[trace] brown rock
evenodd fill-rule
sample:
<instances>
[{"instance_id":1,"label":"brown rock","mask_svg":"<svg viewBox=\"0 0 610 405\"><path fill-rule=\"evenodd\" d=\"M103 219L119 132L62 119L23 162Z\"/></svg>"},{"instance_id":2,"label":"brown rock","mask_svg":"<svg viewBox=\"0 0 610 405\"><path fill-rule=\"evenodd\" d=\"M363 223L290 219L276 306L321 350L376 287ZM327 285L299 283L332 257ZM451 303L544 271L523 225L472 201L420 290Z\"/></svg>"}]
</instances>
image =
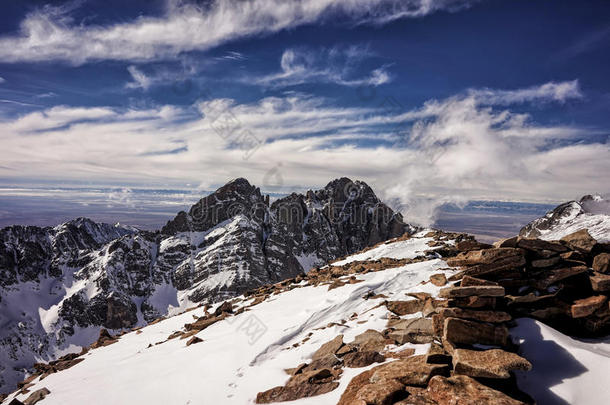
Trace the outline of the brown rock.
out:
<instances>
[{"instance_id":1,"label":"brown rock","mask_svg":"<svg viewBox=\"0 0 610 405\"><path fill-rule=\"evenodd\" d=\"M523 403L512 398L501 392L488 387L467 376L457 375L449 378L445 378L441 376L436 376L431 379L426 393L428 397L439 405L470 405L474 404L481 405L523 405Z\"/></svg>"},{"instance_id":2,"label":"brown rock","mask_svg":"<svg viewBox=\"0 0 610 405\"><path fill-rule=\"evenodd\" d=\"M499 297L504 295L505 291L503 287L499 286L472 286L468 287L450 287L441 289L439 293L439 297L444 298L456 298L476 296L485 297Z\"/></svg>"},{"instance_id":3,"label":"brown rock","mask_svg":"<svg viewBox=\"0 0 610 405\"><path fill-rule=\"evenodd\" d=\"M375 384L368 384L359 389L355 396L356 401L351 404L358 404L358 400L363 401L365 405L391 405L397 400L404 398L407 394L404 390L404 385L393 379L381 381Z\"/></svg>"},{"instance_id":4,"label":"brown rock","mask_svg":"<svg viewBox=\"0 0 610 405\"><path fill-rule=\"evenodd\" d=\"M512 248L493 248L491 249L485 249L461 253L455 257L447 260L447 264L452 267L470 266L474 265L494 263L500 260L517 256L523 256L523 250Z\"/></svg>"},{"instance_id":5,"label":"brown rock","mask_svg":"<svg viewBox=\"0 0 610 405\"><path fill-rule=\"evenodd\" d=\"M498 283L491 281L486 280L477 278L471 276L465 275L462 279L460 283L461 288L462 287L479 286L496 286L499 284Z\"/></svg>"},{"instance_id":6,"label":"brown rock","mask_svg":"<svg viewBox=\"0 0 610 405\"><path fill-rule=\"evenodd\" d=\"M606 273L610 272L610 254L608 253L603 253L596 255L593 261L592 267L594 271L602 273Z\"/></svg>"},{"instance_id":7,"label":"brown rock","mask_svg":"<svg viewBox=\"0 0 610 405\"><path fill-rule=\"evenodd\" d=\"M541 239L529 238L519 238L517 243L518 247L528 250L532 251L541 252L545 250L559 253L566 252L568 249L562 244L558 242L554 241L546 241Z\"/></svg>"},{"instance_id":8,"label":"brown rock","mask_svg":"<svg viewBox=\"0 0 610 405\"><path fill-rule=\"evenodd\" d=\"M583 229L563 237L561 240L566 243L573 249L587 254L591 252L597 243L597 242L589 233L587 229Z\"/></svg>"},{"instance_id":9,"label":"brown rock","mask_svg":"<svg viewBox=\"0 0 610 405\"><path fill-rule=\"evenodd\" d=\"M361 334L356 336L351 344L357 346L359 351L377 351L379 352L383 350L387 344L386 339L381 333L375 330L369 329Z\"/></svg>"},{"instance_id":10,"label":"brown rock","mask_svg":"<svg viewBox=\"0 0 610 405\"><path fill-rule=\"evenodd\" d=\"M115 337L111 336L107 330L103 328L100 331L100 332L99 336L96 342L91 345L91 348L96 348L109 345L116 342L117 340Z\"/></svg>"},{"instance_id":11,"label":"brown rock","mask_svg":"<svg viewBox=\"0 0 610 405\"><path fill-rule=\"evenodd\" d=\"M447 279L445 275L441 273L440 273L430 276L430 281L433 285L438 286L443 286L447 284Z\"/></svg>"},{"instance_id":12,"label":"brown rock","mask_svg":"<svg viewBox=\"0 0 610 405\"><path fill-rule=\"evenodd\" d=\"M571 261L582 262L585 263L586 259L583 254L577 251L567 251L569 252L561 253L560 256L563 260Z\"/></svg>"},{"instance_id":13,"label":"brown rock","mask_svg":"<svg viewBox=\"0 0 610 405\"><path fill-rule=\"evenodd\" d=\"M473 310L458 308L447 308L440 310L439 314L445 318L449 317L473 320L477 321L495 323L503 323L511 320L511 317L508 313L500 311Z\"/></svg>"},{"instance_id":14,"label":"brown rock","mask_svg":"<svg viewBox=\"0 0 610 405\"><path fill-rule=\"evenodd\" d=\"M419 300L424 301L432 297L431 294L423 292L410 292L406 294Z\"/></svg>"},{"instance_id":15,"label":"brown rock","mask_svg":"<svg viewBox=\"0 0 610 405\"><path fill-rule=\"evenodd\" d=\"M509 370L522 370L526 371L530 370L532 366L530 362L516 354L498 349L479 351L463 349L456 349L453 354L453 366L455 374L460 374L467 375L471 377L494 378L510 378Z\"/></svg>"},{"instance_id":16,"label":"brown rock","mask_svg":"<svg viewBox=\"0 0 610 405\"><path fill-rule=\"evenodd\" d=\"M330 356L334 356L337 351L344 345L343 340L343 334L337 336L332 340L324 344L313 354L312 359L315 360Z\"/></svg>"},{"instance_id":17,"label":"brown rock","mask_svg":"<svg viewBox=\"0 0 610 405\"><path fill-rule=\"evenodd\" d=\"M517 236L499 240L493 243L494 248L516 248L519 237Z\"/></svg>"},{"instance_id":18,"label":"brown rock","mask_svg":"<svg viewBox=\"0 0 610 405\"><path fill-rule=\"evenodd\" d=\"M491 245L484 243L479 242L475 240L465 240L458 242L456 245L456 249L461 252L466 252L470 251L477 250L492 248L492 245Z\"/></svg>"},{"instance_id":19,"label":"brown rock","mask_svg":"<svg viewBox=\"0 0 610 405\"><path fill-rule=\"evenodd\" d=\"M482 308L495 308L496 304L496 297L483 297L473 296L469 297L457 298L449 300L449 306L453 306L463 308L475 308L473 309Z\"/></svg>"},{"instance_id":20,"label":"brown rock","mask_svg":"<svg viewBox=\"0 0 610 405\"><path fill-rule=\"evenodd\" d=\"M220 316L223 312L228 313L233 313L233 307L231 302L230 301L226 301L216 309L214 313L215 316Z\"/></svg>"},{"instance_id":21,"label":"brown rock","mask_svg":"<svg viewBox=\"0 0 610 405\"><path fill-rule=\"evenodd\" d=\"M479 277L496 277L521 269L526 263L526 259L522 256L513 256L501 259L492 263L485 263L472 266L468 268L465 272L468 275Z\"/></svg>"},{"instance_id":22,"label":"brown rock","mask_svg":"<svg viewBox=\"0 0 610 405\"><path fill-rule=\"evenodd\" d=\"M607 300L606 296L601 295L599 296L594 296L587 298L575 301L571 308L571 314L573 318L580 318L588 316L592 314L604 304Z\"/></svg>"},{"instance_id":23,"label":"brown rock","mask_svg":"<svg viewBox=\"0 0 610 405\"><path fill-rule=\"evenodd\" d=\"M443 338L455 344L477 344L505 346L508 341L508 329L504 326L497 326L454 318L446 318L444 322L444 331Z\"/></svg>"},{"instance_id":24,"label":"brown rock","mask_svg":"<svg viewBox=\"0 0 610 405\"><path fill-rule=\"evenodd\" d=\"M49 394L50 394L50 391L45 387L33 392L24 402L24 405L33 405L41 401Z\"/></svg>"},{"instance_id":25,"label":"brown rock","mask_svg":"<svg viewBox=\"0 0 610 405\"><path fill-rule=\"evenodd\" d=\"M544 268L551 267L555 265L560 262L560 257L557 256L546 259L542 259L534 260L531 263L531 267L536 268Z\"/></svg>"},{"instance_id":26,"label":"brown rock","mask_svg":"<svg viewBox=\"0 0 610 405\"><path fill-rule=\"evenodd\" d=\"M347 367L354 368L364 367L374 363L381 363L385 361L385 357L378 352L370 351L361 352L361 351L347 353L343 358L344 365Z\"/></svg>"},{"instance_id":27,"label":"brown rock","mask_svg":"<svg viewBox=\"0 0 610 405\"><path fill-rule=\"evenodd\" d=\"M431 319L425 318L412 318L403 320L394 326L397 330L389 333L388 337L394 340L400 345L407 343L414 343L418 344L431 342L433 339L433 323Z\"/></svg>"},{"instance_id":28,"label":"brown rock","mask_svg":"<svg viewBox=\"0 0 610 405\"><path fill-rule=\"evenodd\" d=\"M331 391L337 388L340 383L332 381L336 376L328 369L316 370L304 371L291 377L284 387L280 386L257 394L256 403L267 403L287 401L291 401L299 399L323 394Z\"/></svg>"},{"instance_id":29,"label":"brown rock","mask_svg":"<svg viewBox=\"0 0 610 405\"><path fill-rule=\"evenodd\" d=\"M226 315L222 314L219 316L207 316L201 317L194 322L189 324L185 324L184 327L187 331L200 331L223 319Z\"/></svg>"},{"instance_id":30,"label":"brown rock","mask_svg":"<svg viewBox=\"0 0 610 405\"><path fill-rule=\"evenodd\" d=\"M544 273L545 278L536 281L536 287L540 289L545 289L554 284L558 282L587 272L587 266L576 266L572 267L550 270Z\"/></svg>"},{"instance_id":31,"label":"brown rock","mask_svg":"<svg viewBox=\"0 0 610 405\"><path fill-rule=\"evenodd\" d=\"M366 385L370 384L370 378L374 371L372 369L363 372L352 379L349 383L342 395L337 405L359 405L356 399L356 395L359 390ZM367 403L360 399L359 398L360 404L365 405Z\"/></svg>"},{"instance_id":32,"label":"brown rock","mask_svg":"<svg viewBox=\"0 0 610 405\"><path fill-rule=\"evenodd\" d=\"M196 344L204 341L196 336L192 336L186 343L186 346L191 346L189 345Z\"/></svg>"},{"instance_id":33,"label":"brown rock","mask_svg":"<svg viewBox=\"0 0 610 405\"><path fill-rule=\"evenodd\" d=\"M430 364L426 363L424 355L414 356L384 364L376 367L372 369L373 373L370 378L370 383L374 384L384 380L389 380L394 379L405 385L420 386L425 386L431 377L443 373L447 371L445 365Z\"/></svg>"},{"instance_id":34,"label":"brown rock","mask_svg":"<svg viewBox=\"0 0 610 405\"><path fill-rule=\"evenodd\" d=\"M610 291L610 275L595 272L589 277L593 291L601 292Z\"/></svg>"},{"instance_id":35,"label":"brown rock","mask_svg":"<svg viewBox=\"0 0 610 405\"><path fill-rule=\"evenodd\" d=\"M386 302L387 309L399 316L416 313L421 311L423 307L423 302L419 300L410 300L406 301L390 301Z\"/></svg>"}]
</instances>

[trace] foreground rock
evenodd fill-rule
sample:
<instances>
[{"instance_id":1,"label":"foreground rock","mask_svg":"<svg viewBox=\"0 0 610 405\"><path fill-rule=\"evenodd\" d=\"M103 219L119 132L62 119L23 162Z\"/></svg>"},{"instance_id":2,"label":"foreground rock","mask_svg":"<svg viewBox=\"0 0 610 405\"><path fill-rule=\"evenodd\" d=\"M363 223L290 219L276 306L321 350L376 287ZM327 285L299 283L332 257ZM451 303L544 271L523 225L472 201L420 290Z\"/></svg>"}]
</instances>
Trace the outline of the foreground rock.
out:
<instances>
[{"instance_id":1,"label":"foreground rock","mask_svg":"<svg viewBox=\"0 0 610 405\"><path fill-rule=\"evenodd\" d=\"M448 378L437 376L432 378L426 392L423 397L431 400L438 405L470 405L474 404L481 405L521 405L523 402L516 400L501 392L488 387L467 376L458 375Z\"/></svg>"},{"instance_id":2,"label":"foreground rock","mask_svg":"<svg viewBox=\"0 0 610 405\"><path fill-rule=\"evenodd\" d=\"M532 366L530 362L516 354L502 350L494 349L479 351L463 349L456 349L453 353L453 363L454 373L466 375L471 377L500 378L504 379L510 377L509 371L514 370L521 370L526 371L530 370Z\"/></svg>"}]
</instances>

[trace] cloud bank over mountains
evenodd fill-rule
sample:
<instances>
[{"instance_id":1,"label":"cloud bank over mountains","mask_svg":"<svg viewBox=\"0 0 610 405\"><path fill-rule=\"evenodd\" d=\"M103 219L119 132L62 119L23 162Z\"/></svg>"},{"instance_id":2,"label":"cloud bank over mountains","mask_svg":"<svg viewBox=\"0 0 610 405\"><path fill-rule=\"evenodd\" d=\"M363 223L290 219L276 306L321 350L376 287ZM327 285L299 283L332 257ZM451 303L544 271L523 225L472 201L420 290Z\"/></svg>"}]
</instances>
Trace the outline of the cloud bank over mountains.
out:
<instances>
[{"instance_id":1,"label":"cloud bank over mountains","mask_svg":"<svg viewBox=\"0 0 610 405\"><path fill-rule=\"evenodd\" d=\"M596 132L587 128L537 123L529 114L512 110L521 103L577 103L583 96L577 81L568 81L511 90L473 89L442 100L430 100L419 108L404 112L389 111L379 104L364 108L333 106L331 100L294 93L281 97L269 97L250 103L240 103L230 99L203 100L190 107L165 106L147 109L90 108L59 106L0 123L2 177L78 179L85 175L91 181L118 181L179 183L185 179L208 189L231 178L246 175L255 183L271 191L292 188L299 185L323 185L331 173L361 178L385 193L385 198L393 199L408 216L427 224L433 219L434 209L441 202L499 198L532 201L559 200L597 190L599 182L591 173L609 173L609 143L579 141Z\"/></svg>"}]
</instances>

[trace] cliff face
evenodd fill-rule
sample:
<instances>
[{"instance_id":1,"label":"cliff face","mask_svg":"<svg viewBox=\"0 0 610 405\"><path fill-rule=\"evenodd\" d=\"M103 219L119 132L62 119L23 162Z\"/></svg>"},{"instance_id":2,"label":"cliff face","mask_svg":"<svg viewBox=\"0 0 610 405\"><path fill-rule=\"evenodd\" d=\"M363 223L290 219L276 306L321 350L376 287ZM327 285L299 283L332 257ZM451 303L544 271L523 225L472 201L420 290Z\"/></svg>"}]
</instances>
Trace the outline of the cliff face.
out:
<instances>
[{"instance_id":1,"label":"cliff face","mask_svg":"<svg viewBox=\"0 0 610 405\"><path fill-rule=\"evenodd\" d=\"M402 223L402 217L380 202L368 185L343 178L331 182L323 189L302 194L294 193L273 203L245 179L233 180L191 207L189 212L181 212L157 233L140 231L126 227L101 224L82 218L51 228L14 226L0 230L0 322L3 326L0 336L0 392L12 389L36 360L49 360L94 341L101 327L114 330L143 325L161 316L176 313L196 302L217 302L240 294L250 289L292 277L309 269L387 239L401 235L411 228Z\"/></svg>"}]
</instances>

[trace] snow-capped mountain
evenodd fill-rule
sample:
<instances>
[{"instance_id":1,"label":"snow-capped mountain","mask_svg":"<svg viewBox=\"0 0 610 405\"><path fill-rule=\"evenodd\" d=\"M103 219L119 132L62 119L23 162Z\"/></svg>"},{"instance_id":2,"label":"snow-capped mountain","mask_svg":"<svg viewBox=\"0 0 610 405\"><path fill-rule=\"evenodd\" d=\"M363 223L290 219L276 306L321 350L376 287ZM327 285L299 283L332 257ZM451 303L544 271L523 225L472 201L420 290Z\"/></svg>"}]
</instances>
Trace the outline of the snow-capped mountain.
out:
<instances>
[{"instance_id":1,"label":"snow-capped mountain","mask_svg":"<svg viewBox=\"0 0 610 405\"><path fill-rule=\"evenodd\" d=\"M329 183L325 188L302 195L294 193L271 204L259 189L240 178L232 181L198 202L187 212L181 212L159 232L146 232L119 225L98 224L82 218L51 228L12 226L1 230L0 257L0 392L13 389L35 362L52 360L66 353L77 351L95 341L102 326L116 334L120 330L144 325L160 317L177 313L196 303L213 303L233 297L256 287L299 275L311 268L413 230L402 222L402 218L382 203L365 183L342 178Z\"/></svg>"},{"instance_id":2,"label":"snow-capped mountain","mask_svg":"<svg viewBox=\"0 0 610 405\"><path fill-rule=\"evenodd\" d=\"M527 237L537 237L547 240L558 240L565 236L581 229L587 229L592 236L601 242L610 242L610 202L598 195L593 196L589 195L583 197L578 201L570 201L562 204L550 211L544 216L533 221L521 229L520 235Z\"/></svg>"}]
</instances>

